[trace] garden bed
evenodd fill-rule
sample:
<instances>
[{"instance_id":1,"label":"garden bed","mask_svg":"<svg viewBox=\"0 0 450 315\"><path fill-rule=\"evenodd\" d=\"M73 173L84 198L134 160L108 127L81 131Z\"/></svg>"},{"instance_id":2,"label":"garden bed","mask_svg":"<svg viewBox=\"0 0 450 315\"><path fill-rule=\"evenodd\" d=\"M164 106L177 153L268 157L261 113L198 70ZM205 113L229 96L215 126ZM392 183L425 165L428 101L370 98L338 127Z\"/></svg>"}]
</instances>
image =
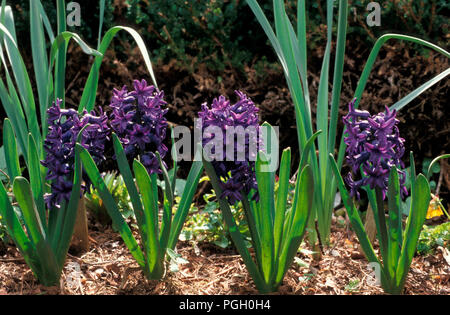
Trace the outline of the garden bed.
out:
<instances>
[{"instance_id":1,"label":"garden bed","mask_svg":"<svg viewBox=\"0 0 450 315\"><path fill-rule=\"evenodd\" d=\"M336 43L333 34L333 19L328 14L326 29L321 22L307 32L300 5L297 28L286 38L292 7L276 0L273 7L277 41L268 33L286 74L265 39L257 41L266 48L230 59L234 32L226 28L189 52L195 57L184 56L174 43L183 43L167 22L160 26L166 34L158 37L174 54L155 46L150 50L151 41L136 34L156 35L151 26L136 33L131 28L119 26L106 32L98 53L85 45L75 32L57 35L67 41L71 37L81 45L58 46L54 77L45 73L54 64L44 64L48 56L44 25L52 42L54 37L40 1L30 2L31 53L23 53L15 34L11 8L2 6L2 34L8 35L6 49L9 61L2 69L8 85L0 84L4 120L1 126L0 245L0 294L61 294L244 295L273 292L280 294L450 294L450 269L448 208L450 204L450 164L441 158L449 158L450 128L448 98L449 80L441 80L448 72L450 53L428 41L406 35L384 34L372 50L366 35L375 38L369 29L362 33L343 27L348 19L348 1L339 1ZM279 128L279 145L284 149L278 171L265 169L269 163L264 157L273 153L273 141L265 136L243 162L208 161L208 132L202 136L205 153L203 161L171 163L169 127L186 126L192 131L196 117L202 119L204 129L217 126L222 132L235 127ZM143 11L142 3L113 2L137 23L120 23L134 27L148 23L155 9ZM199 24L201 30L218 28L198 20L192 6L183 19L195 22L186 28L174 23L183 33L191 33ZM82 251L73 246L66 255L72 237L87 240L87 230L92 242ZM57 1L58 33L63 29L65 0ZM266 31L262 10L254 0L246 1ZM221 141L236 154L250 146L250 138L242 145ZM119 29L133 35L139 49L122 34L108 45ZM346 152L335 150L345 127ZM223 12L206 8L213 20ZM83 195L88 201L88 227ZM14 75L18 92L11 81L9 67ZM333 11L333 1L327 1L327 12ZM245 11L233 9L231 19ZM164 8L173 14L174 4ZM378 54L377 46L388 39ZM110 17L122 13L109 10ZM377 277L369 265L379 269ZM437 229L428 226L443 222ZM407 108L401 107L416 97Z\"/></svg>"},{"instance_id":2,"label":"garden bed","mask_svg":"<svg viewBox=\"0 0 450 315\"><path fill-rule=\"evenodd\" d=\"M258 294L241 258L233 249L223 249L209 243L180 242L177 246L177 251L188 263L179 265L179 272L167 273L162 281L147 281L118 234L108 228L103 231L89 233L92 239L90 251L78 256L68 256L60 287L47 288L39 284L26 264L14 247L8 247L7 254L0 257L0 294L22 294L26 295L47 294L80 294L95 295L104 294L108 295L121 294L144 295L148 294L163 295L205 295ZM381 287L373 283L373 278L366 260L358 249L358 241L353 232L345 228L332 227L331 246L325 249L321 260L316 262L309 253L296 254L302 263L294 263L288 272L278 294L364 294L383 294ZM405 287L405 294L418 295L431 294L450 295L450 266L443 256L442 252L438 250L432 255L414 257ZM74 275L69 267L75 264L80 265L79 283L66 282L68 278Z\"/></svg>"}]
</instances>

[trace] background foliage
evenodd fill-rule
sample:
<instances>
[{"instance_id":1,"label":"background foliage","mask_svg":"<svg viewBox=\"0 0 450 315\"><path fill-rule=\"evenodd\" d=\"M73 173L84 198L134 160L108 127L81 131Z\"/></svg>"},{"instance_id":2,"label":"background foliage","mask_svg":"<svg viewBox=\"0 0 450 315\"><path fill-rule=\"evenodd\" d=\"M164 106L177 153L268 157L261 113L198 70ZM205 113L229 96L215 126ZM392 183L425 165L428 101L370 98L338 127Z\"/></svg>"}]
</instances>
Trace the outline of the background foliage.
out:
<instances>
[{"instance_id":1,"label":"background foliage","mask_svg":"<svg viewBox=\"0 0 450 315\"><path fill-rule=\"evenodd\" d=\"M191 71L203 64L212 70L222 70L227 67L240 68L244 65L262 60L277 61L257 22L244 0L224 0L196 1L174 0L170 1L152 0L106 0L104 30L116 24L132 26L143 36L155 60L165 63L175 58L180 66ZM349 35L357 35L370 47L380 35L389 31L398 31L420 37L444 47L448 44L449 35L448 15L450 8L450 2L443 0L427 0L417 1L407 0L379 1L382 6L381 27L368 27L366 21L368 0L349 0ZM99 1L78 0L81 6L81 27L69 27L69 31L76 31L88 44L95 45L98 28ZM307 23L311 26L308 31L308 42L323 44L326 39L325 5L320 1L305 1L309 14ZM14 6L18 35L29 37L28 12L29 0L16 0ZM56 21L56 12L53 0L42 0L50 21ZM286 5L289 16L295 21L297 0L287 0ZM272 2L268 0L263 0L259 3L270 19L273 13ZM309 49L316 49L314 43ZM425 54L425 49L418 52Z\"/></svg>"}]
</instances>

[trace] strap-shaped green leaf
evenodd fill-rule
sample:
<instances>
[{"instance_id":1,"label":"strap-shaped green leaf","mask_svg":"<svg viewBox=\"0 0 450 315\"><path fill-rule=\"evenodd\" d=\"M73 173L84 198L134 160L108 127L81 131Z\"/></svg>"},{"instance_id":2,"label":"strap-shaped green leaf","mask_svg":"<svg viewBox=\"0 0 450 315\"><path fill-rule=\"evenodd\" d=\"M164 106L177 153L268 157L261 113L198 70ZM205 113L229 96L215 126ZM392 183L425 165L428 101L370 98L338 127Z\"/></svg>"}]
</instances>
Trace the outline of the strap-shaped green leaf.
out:
<instances>
[{"instance_id":1,"label":"strap-shaped green leaf","mask_svg":"<svg viewBox=\"0 0 450 315\"><path fill-rule=\"evenodd\" d=\"M280 61L285 62L285 72L288 85L293 99L296 116L298 139L301 152L303 152L303 148L308 138L312 135L311 114L310 109L306 107L303 90L303 88L297 66L295 62L295 56L293 46L297 45L297 41L293 42L290 35L289 28L290 22L286 14L284 1L273 1L276 33L281 49L283 59L280 58Z\"/></svg>"},{"instance_id":2,"label":"strap-shaped green leaf","mask_svg":"<svg viewBox=\"0 0 450 315\"><path fill-rule=\"evenodd\" d=\"M415 163L414 156L412 151L410 151L410 174L411 188L411 192L413 192L415 188L414 189L415 185L416 179L417 178L416 173Z\"/></svg>"},{"instance_id":3,"label":"strap-shaped green leaf","mask_svg":"<svg viewBox=\"0 0 450 315\"><path fill-rule=\"evenodd\" d=\"M28 229L29 234L30 238L35 245L41 242L41 241L45 241L47 237L36 206L34 201L33 196L29 182L23 177L19 176L14 179L13 185L13 191L16 199L22 211L24 221Z\"/></svg>"},{"instance_id":4,"label":"strap-shaped green leaf","mask_svg":"<svg viewBox=\"0 0 450 315\"><path fill-rule=\"evenodd\" d=\"M75 147L75 156L73 169L72 191L67 205L63 205L59 210L63 215L57 219L63 221L59 224L61 226L57 232L60 235L58 241L55 236L54 248L57 253L56 257L61 269L63 268L64 262L71 242L76 219L80 200L80 198L85 198L81 194L82 170L80 154L80 147ZM84 130L88 126L85 126L79 133L77 137L77 142L81 141L81 136ZM58 211L56 208L50 211Z\"/></svg>"},{"instance_id":5,"label":"strap-shaped green leaf","mask_svg":"<svg viewBox=\"0 0 450 315\"><path fill-rule=\"evenodd\" d=\"M98 40L97 49L99 49L101 43L102 31L103 24L104 20L105 2L105 0L100 0L100 12L99 16L100 20L99 23Z\"/></svg>"},{"instance_id":6,"label":"strap-shaped green leaf","mask_svg":"<svg viewBox=\"0 0 450 315\"><path fill-rule=\"evenodd\" d=\"M329 74L329 70L331 54L332 26L333 27L333 0L327 0L327 41L324 54L320 76L318 89L317 112L317 117L316 122L317 126L317 130L322 130L322 133L318 137L318 148L320 172L320 178L322 183L326 182L328 158L328 123L329 103L328 96ZM325 185L321 185L321 192L324 199L325 197Z\"/></svg>"},{"instance_id":7,"label":"strap-shaped green leaf","mask_svg":"<svg viewBox=\"0 0 450 315\"><path fill-rule=\"evenodd\" d=\"M3 183L0 180L0 215L2 216L7 228L9 235L14 242L26 261L30 268L37 273L40 267L38 265L38 260L36 256L36 251L34 246L25 233L20 223L12 206Z\"/></svg>"},{"instance_id":8,"label":"strap-shaped green leaf","mask_svg":"<svg viewBox=\"0 0 450 315\"><path fill-rule=\"evenodd\" d=\"M42 174L36 144L33 137L30 132L28 139L28 169L30 181L31 188L38 212L45 231L48 232L46 221L46 215L44 199L44 187L42 181Z\"/></svg>"},{"instance_id":9,"label":"strap-shaped green leaf","mask_svg":"<svg viewBox=\"0 0 450 315\"><path fill-rule=\"evenodd\" d=\"M313 174L310 166L306 164L297 180L297 185L298 189L296 191L297 197L297 201L292 210L292 215L293 219L290 227L289 228L289 234L285 235L285 239L283 242L283 246L279 260L278 268L275 281L277 285L281 283L287 270L290 266L297 252L303 238L311 210L313 200L314 182Z\"/></svg>"},{"instance_id":10,"label":"strap-shaped green leaf","mask_svg":"<svg viewBox=\"0 0 450 315\"><path fill-rule=\"evenodd\" d=\"M47 34L50 40L50 42L53 42L55 37L49 20L47 15L40 1L37 1L39 6L39 10L41 17L43 20L44 25L47 32Z\"/></svg>"},{"instance_id":11,"label":"strap-shaped green leaf","mask_svg":"<svg viewBox=\"0 0 450 315\"><path fill-rule=\"evenodd\" d=\"M164 195L163 214L161 223L160 236L160 248L165 249L167 245L168 239L170 232L172 220L173 196L173 190L171 186L171 182L166 168L164 165L159 152L156 152L156 156L157 156L162 173L165 184L164 191Z\"/></svg>"},{"instance_id":12,"label":"strap-shaped green leaf","mask_svg":"<svg viewBox=\"0 0 450 315\"><path fill-rule=\"evenodd\" d=\"M450 154L446 154L439 156L432 160L428 168L426 176L426 180L427 178L428 182L432 174L432 170L435 163L437 163L439 160L447 158L450 158Z\"/></svg>"},{"instance_id":13,"label":"strap-shaped green leaf","mask_svg":"<svg viewBox=\"0 0 450 315\"><path fill-rule=\"evenodd\" d=\"M407 105L413 100L424 92L430 88L449 75L450 75L450 68L447 69L426 82L411 92L395 103L390 107L390 111L394 109L398 111L400 110Z\"/></svg>"},{"instance_id":14,"label":"strap-shaped green leaf","mask_svg":"<svg viewBox=\"0 0 450 315\"><path fill-rule=\"evenodd\" d=\"M155 198L153 181L144 166L136 158L133 163L133 167L136 178L136 180L142 200L144 208L144 213L147 229L146 252L148 267L152 273L158 266L162 259L160 255L164 255L161 250L158 235L158 214L159 210Z\"/></svg>"},{"instance_id":15,"label":"strap-shaped green leaf","mask_svg":"<svg viewBox=\"0 0 450 315\"><path fill-rule=\"evenodd\" d=\"M285 220L286 208L288 196L289 188L290 173L291 155L291 151L289 147L283 151L279 172L279 182L278 191L276 197L275 221L274 226L274 249L275 251L274 256L276 260L279 252L281 250L280 246L283 233L283 228Z\"/></svg>"},{"instance_id":16,"label":"strap-shaped green leaf","mask_svg":"<svg viewBox=\"0 0 450 315\"><path fill-rule=\"evenodd\" d=\"M171 207L172 207L173 203L173 191L171 182L169 177L168 172L165 166L164 165L160 155L159 152L156 152L156 154L161 170L165 184L164 194L165 194L169 202Z\"/></svg>"},{"instance_id":17,"label":"strap-shaped green leaf","mask_svg":"<svg viewBox=\"0 0 450 315\"><path fill-rule=\"evenodd\" d=\"M400 200L400 190L399 177L397 168L393 166L390 171L389 177L388 196L389 222L389 230L388 259L385 263L391 278L394 278L400 254L402 241L402 216Z\"/></svg>"},{"instance_id":18,"label":"strap-shaped green leaf","mask_svg":"<svg viewBox=\"0 0 450 315\"><path fill-rule=\"evenodd\" d=\"M264 164L261 171L269 174L268 180L269 188L270 192L275 190L275 181L276 169L278 168L279 158L279 145L278 136L276 131L268 122L264 122L261 127L262 131L263 149L259 149L264 152ZM272 198L272 202L273 206L271 206L269 214L270 216L271 225L274 226L275 214L275 207L274 198Z\"/></svg>"},{"instance_id":19,"label":"strap-shaped green leaf","mask_svg":"<svg viewBox=\"0 0 450 315\"><path fill-rule=\"evenodd\" d=\"M128 225L123 218L121 213L113 197L107 188L103 180L95 163L87 150L83 148L79 143L76 147L85 170L95 188L98 190L99 194L102 199L107 211L113 222L114 226L118 231L133 256L141 267L141 268L145 268L145 258Z\"/></svg>"},{"instance_id":20,"label":"strap-shaped green leaf","mask_svg":"<svg viewBox=\"0 0 450 315\"><path fill-rule=\"evenodd\" d=\"M151 63L150 57L147 50L144 42L140 34L130 27L116 26L109 29L105 34L98 50L101 54L96 56L94 63L92 67L85 85L79 107L79 113L84 109L91 111L94 107L99 78L99 72L103 60L103 56L108 49L110 44L118 32L123 30L130 34L136 43L143 57L145 64L155 86L157 87L156 81Z\"/></svg>"},{"instance_id":21,"label":"strap-shaped green leaf","mask_svg":"<svg viewBox=\"0 0 450 315\"><path fill-rule=\"evenodd\" d=\"M19 164L19 158L18 156L16 140L12 126L9 120L5 118L3 128L3 140L5 156L6 163L8 176L9 176L11 181L16 177L21 175Z\"/></svg>"},{"instance_id":22,"label":"strap-shaped green leaf","mask_svg":"<svg viewBox=\"0 0 450 315\"><path fill-rule=\"evenodd\" d=\"M134 211L143 243L145 244L147 238L146 233L147 230L146 225L142 203L138 192L136 186L129 164L122 145L119 139L114 132L112 135L114 150L119 170L123 178L133 206Z\"/></svg>"},{"instance_id":23,"label":"strap-shaped green leaf","mask_svg":"<svg viewBox=\"0 0 450 315\"><path fill-rule=\"evenodd\" d=\"M47 86L46 81L48 77L48 61L44 31L43 22L40 11L40 1L30 1L30 32L32 51L33 65L36 81L37 90L39 98L39 102L40 114L43 121L45 116L47 105Z\"/></svg>"},{"instance_id":24,"label":"strap-shaped green leaf","mask_svg":"<svg viewBox=\"0 0 450 315\"><path fill-rule=\"evenodd\" d=\"M173 218L172 227L170 233L167 248L174 249L180 233L185 222L187 216L196 190L203 170L203 163L200 161L194 161L189 172L186 182L188 182L182 194L180 202L176 211Z\"/></svg>"},{"instance_id":25,"label":"strap-shaped green leaf","mask_svg":"<svg viewBox=\"0 0 450 315\"><path fill-rule=\"evenodd\" d=\"M306 19L306 10L305 1L301 0L298 0L297 5L297 33L298 41L297 39L298 53L298 59L296 56L296 62L299 69L301 80L303 85L303 89L305 100L305 104L310 108L310 103L308 83L307 76L307 50Z\"/></svg>"},{"instance_id":26,"label":"strap-shaped green leaf","mask_svg":"<svg viewBox=\"0 0 450 315\"><path fill-rule=\"evenodd\" d=\"M335 149L338 115L340 104L340 100L342 84L345 53L348 18L348 0L340 0L339 4L336 49L336 53L333 76L332 95L330 116L329 129L328 152L333 153Z\"/></svg>"},{"instance_id":27,"label":"strap-shaped green leaf","mask_svg":"<svg viewBox=\"0 0 450 315\"><path fill-rule=\"evenodd\" d=\"M5 14L5 24L0 23L0 33L6 35L4 38L6 51L11 65L12 72L13 72L22 105L27 118L28 129L39 143L41 140L39 127L37 119L37 113L30 79L24 62L17 45L17 40L15 32L15 27L12 12L10 7L6 7Z\"/></svg>"},{"instance_id":28,"label":"strap-shaped green leaf","mask_svg":"<svg viewBox=\"0 0 450 315\"><path fill-rule=\"evenodd\" d=\"M63 108L65 105L65 88L66 60L67 46L67 42L61 42L55 40L54 43L57 42L58 44L58 53L56 61L55 70L55 97L63 100ZM57 18L57 30L56 34L63 34L66 30L66 8L64 0L57 0L56 4ZM49 63L52 64L52 62Z\"/></svg>"},{"instance_id":29,"label":"strap-shaped green leaf","mask_svg":"<svg viewBox=\"0 0 450 315\"><path fill-rule=\"evenodd\" d=\"M303 169L306 164L307 164L309 157L312 146L313 147L315 139L323 132L320 130L319 130L311 136L308 140L301 155L301 161L300 159L299 169Z\"/></svg>"},{"instance_id":30,"label":"strap-shaped green leaf","mask_svg":"<svg viewBox=\"0 0 450 315\"><path fill-rule=\"evenodd\" d=\"M388 255L389 241L387 229L385 209L384 206L383 194L380 187L375 187L375 194L377 206L377 213L374 212L375 220L378 220L379 229L378 238L381 252L384 263L388 261ZM384 265L387 267L387 264Z\"/></svg>"},{"instance_id":31,"label":"strap-shaped green leaf","mask_svg":"<svg viewBox=\"0 0 450 315\"><path fill-rule=\"evenodd\" d=\"M178 157L176 148L175 143L174 128L172 127L170 128L171 132L172 149L171 151L173 162L173 170L171 180L172 189L173 189L172 193L173 195L175 194L176 180L177 172L178 168L177 164L178 160Z\"/></svg>"},{"instance_id":32,"label":"strap-shaped green leaf","mask_svg":"<svg viewBox=\"0 0 450 315\"><path fill-rule=\"evenodd\" d=\"M31 241L34 245L36 252L36 257L39 262L38 267L37 275L40 281L45 285L55 285L59 277L59 269L54 252L51 247L39 216L32 194L31 188L29 182L23 177L20 176L15 178L13 185L13 191L17 201L22 211L23 218L29 234Z\"/></svg>"},{"instance_id":33,"label":"strap-shaped green leaf","mask_svg":"<svg viewBox=\"0 0 450 315\"><path fill-rule=\"evenodd\" d=\"M8 86L12 87L11 92L12 96L10 96L8 91L5 86L2 79L0 77L0 100L6 113L7 117L11 120L11 124L13 125L16 132L17 139L20 151L26 156L27 150L27 127L24 114L22 108L20 101L17 95L13 84L9 74L6 70L8 68L5 68L5 72ZM0 58L4 59L3 58L1 50L0 51ZM14 102L13 97L15 100Z\"/></svg>"},{"instance_id":34,"label":"strap-shaped green leaf","mask_svg":"<svg viewBox=\"0 0 450 315\"><path fill-rule=\"evenodd\" d=\"M251 235L251 239L253 247L255 252L255 256L258 268L262 271L261 251L262 253L261 246L262 248L260 233L259 235L261 229L257 228L256 217L256 208L257 210L256 202L249 196L253 196L253 190L250 194L242 199L242 203L249 229ZM241 195L245 196L245 192L241 191Z\"/></svg>"},{"instance_id":35,"label":"strap-shaped green leaf","mask_svg":"<svg viewBox=\"0 0 450 315\"><path fill-rule=\"evenodd\" d=\"M429 184L425 177L421 174L419 174L416 179L415 187L412 193L411 209L408 217L404 234L402 248L396 274L396 283L399 288L402 289L413 257L416 250L419 235L424 223L431 197Z\"/></svg>"},{"instance_id":36,"label":"strap-shaped green leaf","mask_svg":"<svg viewBox=\"0 0 450 315\"><path fill-rule=\"evenodd\" d=\"M258 185L259 198L258 211L262 228L259 232L261 239L261 254L262 272L266 283L269 283L274 271L274 233L272 215L275 211L273 183L271 172L268 171L269 163L264 153L260 151L257 158L256 165L256 178Z\"/></svg>"}]
</instances>

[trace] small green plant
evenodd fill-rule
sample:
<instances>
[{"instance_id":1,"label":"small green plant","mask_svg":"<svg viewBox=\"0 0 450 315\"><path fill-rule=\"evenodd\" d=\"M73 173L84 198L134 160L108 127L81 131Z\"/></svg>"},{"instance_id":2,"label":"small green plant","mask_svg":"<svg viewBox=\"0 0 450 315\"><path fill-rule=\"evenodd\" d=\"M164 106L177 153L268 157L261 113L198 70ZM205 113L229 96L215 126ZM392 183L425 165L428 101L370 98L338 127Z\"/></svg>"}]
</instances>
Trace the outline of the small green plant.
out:
<instances>
[{"instance_id":1,"label":"small green plant","mask_svg":"<svg viewBox=\"0 0 450 315\"><path fill-rule=\"evenodd\" d=\"M441 171L440 164L438 163L434 163L431 168L430 168L432 161L433 160L429 158L425 158L422 163L422 173L425 174L428 172L429 169L430 178L435 174L439 174ZM437 185L435 181L430 179L430 188L433 192L435 190Z\"/></svg>"},{"instance_id":2,"label":"small green plant","mask_svg":"<svg viewBox=\"0 0 450 315\"><path fill-rule=\"evenodd\" d=\"M133 210L130 198L123 179L121 175L116 172L107 172L103 177L106 186L111 193L119 208L122 214L126 219L133 215ZM107 213L106 208L99 194L98 190L93 187L91 187L89 192L85 193L86 202L86 206L89 211L103 224L110 224L111 220Z\"/></svg>"},{"instance_id":3,"label":"small green plant","mask_svg":"<svg viewBox=\"0 0 450 315\"><path fill-rule=\"evenodd\" d=\"M192 206L184 228L180 235L180 240L204 241L212 243L222 248L226 248L230 246L232 241L228 232L224 219L220 210L218 202L214 200L216 197L215 191L213 189L211 193L206 193L203 197L206 203L206 205L201 209L193 205ZM245 240L247 247L251 247L248 225L246 221L242 203L239 203L235 206L230 206L231 211L235 219L240 222L239 229L242 234L246 235ZM202 179L209 180L207 176Z\"/></svg>"},{"instance_id":4,"label":"small green plant","mask_svg":"<svg viewBox=\"0 0 450 315\"><path fill-rule=\"evenodd\" d=\"M345 287L345 291L349 293L355 293L359 292L359 289L360 283L359 279L351 279Z\"/></svg>"},{"instance_id":5,"label":"small green plant","mask_svg":"<svg viewBox=\"0 0 450 315\"><path fill-rule=\"evenodd\" d=\"M435 226L424 226L419 238L417 249L418 254L423 255L433 254L436 248L440 246L446 248L450 250L450 222L448 222Z\"/></svg>"}]
</instances>

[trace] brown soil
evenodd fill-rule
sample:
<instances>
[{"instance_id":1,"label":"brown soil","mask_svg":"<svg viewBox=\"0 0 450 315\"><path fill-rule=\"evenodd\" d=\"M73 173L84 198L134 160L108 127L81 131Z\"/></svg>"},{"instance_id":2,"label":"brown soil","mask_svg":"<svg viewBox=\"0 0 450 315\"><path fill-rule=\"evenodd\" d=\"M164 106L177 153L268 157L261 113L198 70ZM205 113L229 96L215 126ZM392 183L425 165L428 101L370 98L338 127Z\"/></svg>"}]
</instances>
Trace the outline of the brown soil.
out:
<instances>
[{"instance_id":1,"label":"brown soil","mask_svg":"<svg viewBox=\"0 0 450 315\"><path fill-rule=\"evenodd\" d=\"M52 294L115 295L113 294L138 295L152 294L157 295L203 295L258 294L242 260L233 249L222 249L208 243L192 243L182 242L178 244L177 250L188 263L179 265L179 271L175 273L168 272L162 281L147 281L140 270L118 234L108 228L104 231L91 232L92 241L90 251L78 257L69 254L59 287L47 288L38 284L32 273L14 247L8 247L6 256L0 257L0 294L18 294L23 295ZM315 261L309 253L301 253L296 256L303 261L302 265L294 263L287 273L283 284L276 294L288 295L334 294L383 294L382 289L376 284L366 261L358 250L357 240L353 233L344 228L333 228L331 236L331 246L326 249L320 261ZM439 251L434 255L414 257L408 276L404 293L414 295L435 294L450 295L450 267ZM71 267L79 266L80 273L75 277Z\"/></svg>"}]
</instances>

